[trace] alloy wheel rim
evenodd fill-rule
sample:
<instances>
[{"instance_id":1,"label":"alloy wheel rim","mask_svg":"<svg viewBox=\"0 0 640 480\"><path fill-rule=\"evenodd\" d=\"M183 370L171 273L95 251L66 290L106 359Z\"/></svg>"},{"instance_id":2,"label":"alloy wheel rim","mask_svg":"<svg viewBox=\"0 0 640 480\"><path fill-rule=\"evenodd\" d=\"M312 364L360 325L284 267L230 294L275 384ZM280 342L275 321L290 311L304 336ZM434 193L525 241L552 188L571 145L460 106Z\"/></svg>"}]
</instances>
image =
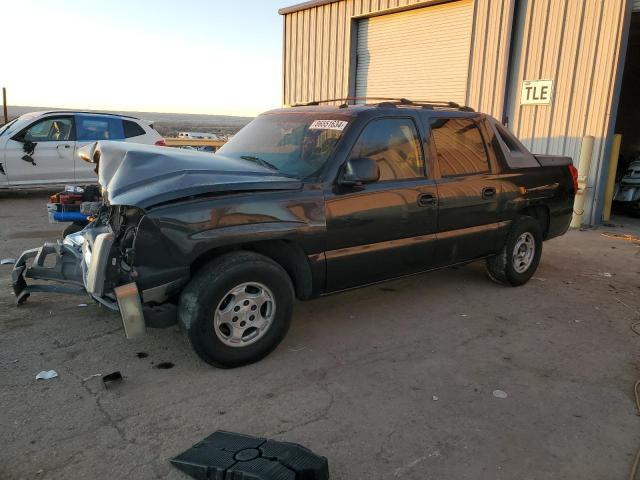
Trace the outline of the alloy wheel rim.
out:
<instances>
[{"instance_id":1,"label":"alloy wheel rim","mask_svg":"<svg viewBox=\"0 0 640 480\"><path fill-rule=\"evenodd\" d=\"M226 345L232 347L245 347L258 341L266 334L273 322L275 316L276 304L274 296L270 289L260 282L245 282L231 289L222 297L214 312L214 330L217 337Z\"/></svg>"},{"instance_id":2,"label":"alloy wheel rim","mask_svg":"<svg viewBox=\"0 0 640 480\"><path fill-rule=\"evenodd\" d=\"M535 243L535 239L530 232L525 232L520 235L517 240L513 250L512 259L513 267L516 272L521 274L527 271L533 262L536 247Z\"/></svg>"}]
</instances>

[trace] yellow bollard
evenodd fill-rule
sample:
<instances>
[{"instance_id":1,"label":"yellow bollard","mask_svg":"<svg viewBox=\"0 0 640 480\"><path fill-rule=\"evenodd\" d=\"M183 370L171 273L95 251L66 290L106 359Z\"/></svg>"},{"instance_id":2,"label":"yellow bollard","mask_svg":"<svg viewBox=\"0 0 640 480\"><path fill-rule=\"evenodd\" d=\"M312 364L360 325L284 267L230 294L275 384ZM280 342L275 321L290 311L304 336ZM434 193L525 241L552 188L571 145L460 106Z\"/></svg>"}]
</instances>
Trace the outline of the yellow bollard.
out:
<instances>
[{"instance_id":1,"label":"yellow bollard","mask_svg":"<svg viewBox=\"0 0 640 480\"><path fill-rule=\"evenodd\" d=\"M573 211L573 215L571 223L571 227L576 228L580 228L582 225L582 217L584 212L585 196L590 165L592 157L594 141L594 136L585 136L582 140L578 170L578 190L575 197Z\"/></svg>"},{"instance_id":2,"label":"yellow bollard","mask_svg":"<svg viewBox=\"0 0 640 480\"><path fill-rule=\"evenodd\" d=\"M612 205L615 182L622 135L618 134L615 134L613 140L612 148L609 163L607 182L605 192L605 200L603 214L603 220L607 222L610 220L611 209Z\"/></svg>"}]
</instances>

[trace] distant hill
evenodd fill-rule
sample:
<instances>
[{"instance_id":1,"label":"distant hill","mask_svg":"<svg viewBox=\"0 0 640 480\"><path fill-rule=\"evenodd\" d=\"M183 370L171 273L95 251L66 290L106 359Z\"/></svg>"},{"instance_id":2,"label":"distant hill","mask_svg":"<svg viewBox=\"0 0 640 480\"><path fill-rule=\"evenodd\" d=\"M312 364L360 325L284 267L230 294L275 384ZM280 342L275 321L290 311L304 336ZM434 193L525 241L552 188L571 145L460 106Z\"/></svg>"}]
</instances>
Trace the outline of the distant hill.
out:
<instances>
[{"instance_id":1,"label":"distant hill","mask_svg":"<svg viewBox=\"0 0 640 480\"><path fill-rule=\"evenodd\" d=\"M168 137L177 136L178 131L194 131L212 133L223 135L233 134L252 120L254 117L247 117L220 115L169 113L155 112L114 111L100 110L100 112L113 113L136 117L153 122L156 129L162 135ZM25 113L36 111L55 110L74 110L51 107L17 106L9 105L8 110L10 119L17 117ZM99 111L81 109L85 111Z\"/></svg>"}]
</instances>

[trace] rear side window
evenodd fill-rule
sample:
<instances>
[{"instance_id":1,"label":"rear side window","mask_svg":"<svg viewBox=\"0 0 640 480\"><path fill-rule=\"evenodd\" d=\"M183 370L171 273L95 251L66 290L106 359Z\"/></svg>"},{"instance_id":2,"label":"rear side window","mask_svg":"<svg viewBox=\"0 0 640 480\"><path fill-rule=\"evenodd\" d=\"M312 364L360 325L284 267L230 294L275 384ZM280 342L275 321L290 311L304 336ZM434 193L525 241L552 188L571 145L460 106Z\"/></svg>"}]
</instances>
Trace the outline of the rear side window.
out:
<instances>
[{"instance_id":1,"label":"rear side window","mask_svg":"<svg viewBox=\"0 0 640 480\"><path fill-rule=\"evenodd\" d=\"M79 115L76 117L77 123L77 139L80 141L105 140L120 140L124 139L122 120L116 117L108 117Z\"/></svg>"},{"instance_id":2,"label":"rear side window","mask_svg":"<svg viewBox=\"0 0 640 480\"><path fill-rule=\"evenodd\" d=\"M377 119L369 123L361 134L352 150L350 158L370 157L376 161L380 170L380 181L389 180L412 179L424 176L423 163L419 138L414 124L411 119L398 118Z\"/></svg>"},{"instance_id":3,"label":"rear side window","mask_svg":"<svg viewBox=\"0 0 640 480\"><path fill-rule=\"evenodd\" d=\"M485 173L490 171L488 158L484 142L478 126L474 120L461 118L432 118L431 125L432 137L436 148L438 161L442 178L446 177Z\"/></svg>"},{"instance_id":4,"label":"rear side window","mask_svg":"<svg viewBox=\"0 0 640 480\"><path fill-rule=\"evenodd\" d=\"M146 134L145 130L141 126L135 122L128 120L123 120L124 137L129 138L139 136Z\"/></svg>"}]
</instances>

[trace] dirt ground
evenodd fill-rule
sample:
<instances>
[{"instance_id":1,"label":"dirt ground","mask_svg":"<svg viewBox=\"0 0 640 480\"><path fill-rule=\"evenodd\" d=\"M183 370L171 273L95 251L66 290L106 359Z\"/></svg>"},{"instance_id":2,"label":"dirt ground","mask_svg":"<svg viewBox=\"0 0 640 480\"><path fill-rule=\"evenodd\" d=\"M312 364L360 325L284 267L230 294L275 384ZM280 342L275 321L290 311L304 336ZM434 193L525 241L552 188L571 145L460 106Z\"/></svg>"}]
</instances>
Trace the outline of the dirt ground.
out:
<instances>
[{"instance_id":1,"label":"dirt ground","mask_svg":"<svg viewBox=\"0 0 640 480\"><path fill-rule=\"evenodd\" d=\"M257 364L234 370L217 370L199 361L178 329L152 330L142 340L126 341L117 315L100 308L84 297L34 293L25 306L16 308L10 287L10 266L0 266L0 479L53 479L106 478L113 479L186 478L167 461L217 429L222 429L301 443L328 457L332 479L625 479L640 443L640 418L636 415L632 387L639 377L640 339L629 327L640 319L640 246L601 234L607 232L640 234L640 223L617 217L615 226L573 232L545 243L540 269L527 285L517 288L501 287L487 280L481 263L409 278L296 305L291 331L276 352ZM23 250L56 238L63 228L47 223L43 197L0 198L0 258L17 256ZM111 389L104 389L100 378L82 379L119 370L125 381ZM60 377L50 380L34 380L40 370L56 369ZM505 390L508 398L495 398L493 390ZM156 368L162 361L174 364L172 369Z\"/></svg>"}]
</instances>

